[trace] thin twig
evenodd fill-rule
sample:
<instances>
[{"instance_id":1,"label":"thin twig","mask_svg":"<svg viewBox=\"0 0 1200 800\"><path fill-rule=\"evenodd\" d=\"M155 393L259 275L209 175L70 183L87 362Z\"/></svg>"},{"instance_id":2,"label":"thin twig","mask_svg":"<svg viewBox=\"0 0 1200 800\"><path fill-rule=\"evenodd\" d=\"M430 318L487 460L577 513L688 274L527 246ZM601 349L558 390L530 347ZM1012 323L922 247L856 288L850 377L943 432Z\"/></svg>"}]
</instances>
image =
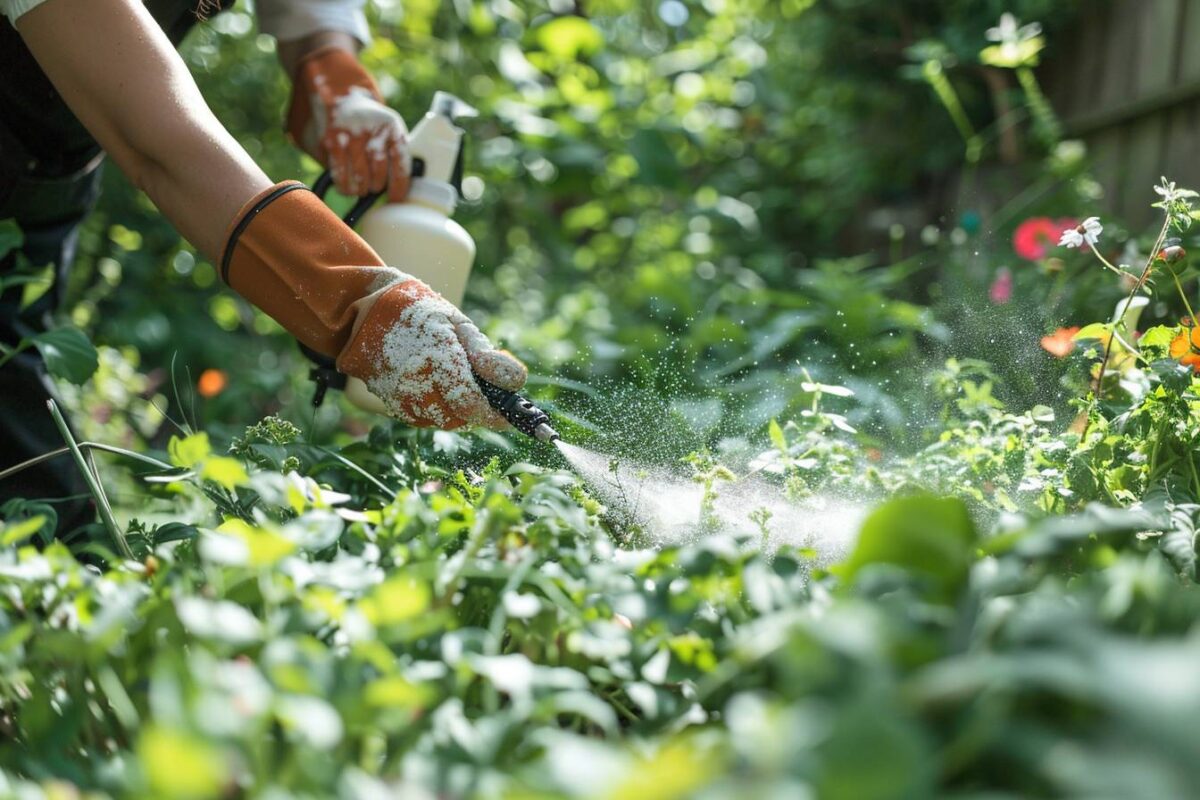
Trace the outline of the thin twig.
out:
<instances>
[{"instance_id":1,"label":"thin twig","mask_svg":"<svg viewBox=\"0 0 1200 800\"><path fill-rule=\"evenodd\" d=\"M97 505L97 509L102 521L123 557L133 559L133 554L111 511L97 476L92 473L62 414L54 400L47 400L47 406L53 418L90 490Z\"/></svg>"},{"instance_id":2,"label":"thin twig","mask_svg":"<svg viewBox=\"0 0 1200 800\"><path fill-rule=\"evenodd\" d=\"M180 468L154 458L121 448L94 442L77 442L78 448L83 451L96 450L125 456L165 470L174 470ZM34 457L0 471L0 480L4 479L49 460L71 452L71 448L66 446Z\"/></svg>"}]
</instances>

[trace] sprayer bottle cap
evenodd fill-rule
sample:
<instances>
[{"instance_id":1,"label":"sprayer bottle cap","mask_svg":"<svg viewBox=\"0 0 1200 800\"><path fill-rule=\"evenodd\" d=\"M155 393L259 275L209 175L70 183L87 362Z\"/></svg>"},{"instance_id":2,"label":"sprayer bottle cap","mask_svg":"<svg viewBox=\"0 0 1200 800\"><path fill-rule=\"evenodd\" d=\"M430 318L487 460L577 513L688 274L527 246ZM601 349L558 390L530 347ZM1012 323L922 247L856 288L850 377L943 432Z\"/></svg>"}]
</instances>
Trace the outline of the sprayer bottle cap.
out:
<instances>
[{"instance_id":1,"label":"sprayer bottle cap","mask_svg":"<svg viewBox=\"0 0 1200 800\"><path fill-rule=\"evenodd\" d=\"M477 115L477 111L465 102L445 92L436 92L429 111L415 127L409 137L410 149L414 158L419 158L423 163L423 170L418 176L423 180L440 182L448 185L452 183L464 131L453 123L455 118Z\"/></svg>"}]
</instances>

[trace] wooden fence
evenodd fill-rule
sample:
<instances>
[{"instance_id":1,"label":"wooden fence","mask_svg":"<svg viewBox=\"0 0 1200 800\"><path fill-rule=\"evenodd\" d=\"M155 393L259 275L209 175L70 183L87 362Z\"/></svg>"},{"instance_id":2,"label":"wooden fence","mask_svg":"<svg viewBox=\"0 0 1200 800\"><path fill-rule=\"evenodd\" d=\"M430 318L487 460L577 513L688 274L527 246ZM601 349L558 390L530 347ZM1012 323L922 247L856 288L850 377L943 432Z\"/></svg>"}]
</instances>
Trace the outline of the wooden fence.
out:
<instances>
[{"instance_id":1,"label":"wooden fence","mask_svg":"<svg viewBox=\"0 0 1200 800\"><path fill-rule=\"evenodd\" d=\"M1200 0L1089 0L1077 27L1056 31L1047 48L1050 56L1040 72L1049 98L1062 119L1068 136L1087 141L1097 177L1105 188L1107 208L1132 224L1146 224L1158 213L1148 207L1156 199L1151 188L1163 174L1185 186L1200 189Z\"/></svg>"}]
</instances>

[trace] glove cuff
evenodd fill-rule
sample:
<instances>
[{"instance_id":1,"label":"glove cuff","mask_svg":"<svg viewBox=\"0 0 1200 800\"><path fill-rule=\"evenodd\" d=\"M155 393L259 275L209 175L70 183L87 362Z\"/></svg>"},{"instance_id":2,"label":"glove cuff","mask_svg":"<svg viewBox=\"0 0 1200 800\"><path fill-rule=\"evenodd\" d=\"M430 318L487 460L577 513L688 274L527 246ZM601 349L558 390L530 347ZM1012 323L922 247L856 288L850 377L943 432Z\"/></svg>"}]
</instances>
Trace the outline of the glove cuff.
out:
<instances>
[{"instance_id":1,"label":"glove cuff","mask_svg":"<svg viewBox=\"0 0 1200 800\"><path fill-rule=\"evenodd\" d=\"M220 267L221 278L232 288L278 322L305 345L329 357L337 357L350 338L359 313L373 298L373 293L403 277L401 272L385 266L375 251L301 183L290 181L275 185L247 202L229 227Z\"/></svg>"}]
</instances>

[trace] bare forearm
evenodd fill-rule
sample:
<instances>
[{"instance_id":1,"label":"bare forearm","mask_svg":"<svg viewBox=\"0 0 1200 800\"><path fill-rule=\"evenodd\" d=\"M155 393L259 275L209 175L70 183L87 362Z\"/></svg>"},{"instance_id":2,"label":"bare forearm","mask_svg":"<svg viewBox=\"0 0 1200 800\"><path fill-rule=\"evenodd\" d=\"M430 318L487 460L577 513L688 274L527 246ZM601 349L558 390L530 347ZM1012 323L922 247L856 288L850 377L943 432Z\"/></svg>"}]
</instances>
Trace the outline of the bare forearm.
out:
<instances>
[{"instance_id":1,"label":"bare forearm","mask_svg":"<svg viewBox=\"0 0 1200 800\"><path fill-rule=\"evenodd\" d=\"M18 29L49 78L74 112L122 170L147 194L188 240L210 259L219 258L226 227L245 201L272 183L211 113L184 64L140 3L126 0L52 0L19 18ZM87 30L88 37L72 35Z\"/></svg>"}]
</instances>

